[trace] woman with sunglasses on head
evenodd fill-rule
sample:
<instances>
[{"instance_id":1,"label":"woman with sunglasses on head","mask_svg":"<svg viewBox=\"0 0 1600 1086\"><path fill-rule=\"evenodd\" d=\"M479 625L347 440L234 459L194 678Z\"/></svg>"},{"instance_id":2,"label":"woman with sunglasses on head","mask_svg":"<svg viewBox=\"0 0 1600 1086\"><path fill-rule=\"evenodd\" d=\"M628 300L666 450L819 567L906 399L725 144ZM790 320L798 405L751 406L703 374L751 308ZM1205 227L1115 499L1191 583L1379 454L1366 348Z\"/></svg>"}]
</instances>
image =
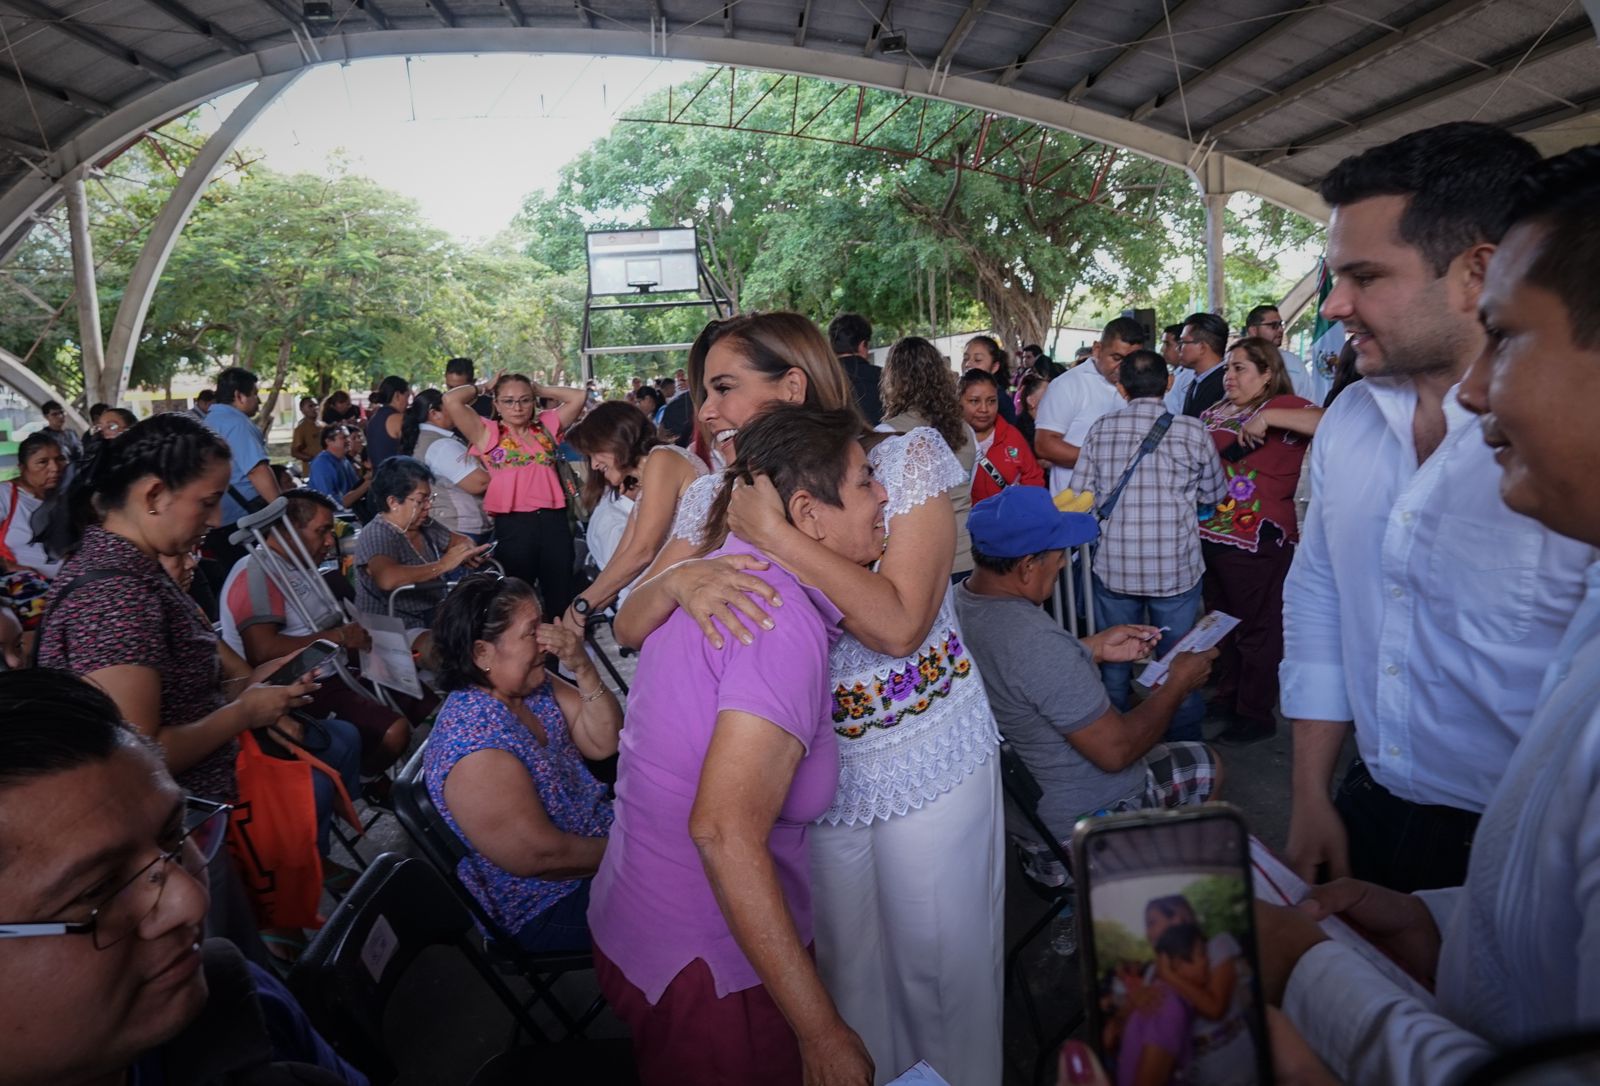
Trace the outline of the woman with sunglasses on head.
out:
<instances>
[{"instance_id":1,"label":"woman with sunglasses on head","mask_svg":"<svg viewBox=\"0 0 1600 1086\"><path fill-rule=\"evenodd\" d=\"M501 372L489 383L498 420L481 418L473 407L479 393L475 384L465 384L445 392L442 402L446 414L490 475L483 509L492 517L494 536L499 545L495 558L509 575L537 585L546 613L556 617L565 612L576 591L575 552L567 511L567 500L558 471L559 444L582 412L587 399L583 389L537 385L530 376ZM555 401L555 408L539 411L540 399Z\"/></svg>"}]
</instances>

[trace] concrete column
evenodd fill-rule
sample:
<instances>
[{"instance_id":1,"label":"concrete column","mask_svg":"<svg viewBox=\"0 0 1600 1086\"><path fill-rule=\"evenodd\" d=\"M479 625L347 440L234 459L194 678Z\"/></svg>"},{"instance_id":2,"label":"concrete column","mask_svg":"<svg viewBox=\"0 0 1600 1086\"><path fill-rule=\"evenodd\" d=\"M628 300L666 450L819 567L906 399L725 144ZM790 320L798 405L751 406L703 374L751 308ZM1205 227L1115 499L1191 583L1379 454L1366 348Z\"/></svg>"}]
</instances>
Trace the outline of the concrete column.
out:
<instances>
[{"instance_id":1,"label":"concrete column","mask_svg":"<svg viewBox=\"0 0 1600 1086\"><path fill-rule=\"evenodd\" d=\"M86 400L92 402L107 395L104 380L104 342L99 311L93 250L89 229L89 215L82 170L70 174L63 182L63 192L67 206L79 328L79 336Z\"/></svg>"},{"instance_id":2,"label":"concrete column","mask_svg":"<svg viewBox=\"0 0 1600 1086\"><path fill-rule=\"evenodd\" d=\"M1226 296L1224 266L1225 212L1230 193L1205 193L1203 197L1205 208L1205 229L1208 307L1211 312L1223 314L1226 304Z\"/></svg>"}]
</instances>

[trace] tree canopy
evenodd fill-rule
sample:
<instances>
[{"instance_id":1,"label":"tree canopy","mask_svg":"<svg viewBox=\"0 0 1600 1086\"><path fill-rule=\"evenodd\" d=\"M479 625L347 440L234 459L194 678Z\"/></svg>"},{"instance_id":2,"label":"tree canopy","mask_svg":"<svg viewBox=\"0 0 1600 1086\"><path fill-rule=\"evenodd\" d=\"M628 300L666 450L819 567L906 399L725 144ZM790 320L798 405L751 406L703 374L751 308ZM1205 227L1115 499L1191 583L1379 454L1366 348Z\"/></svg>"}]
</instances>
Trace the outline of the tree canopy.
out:
<instances>
[{"instance_id":1,"label":"tree canopy","mask_svg":"<svg viewBox=\"0 0 1600 1086\"><path fill-rule=\"evenodd\" d=\"M847 308L868 315L880 344L901 336L992 328L1009 343L1044 342L1052 325L1098 322L1128 307L1153 307L1164 324L1204 306L1203 206L1182 172L1063 133L953 106L789 76L712 72L655 96L562 169L552 192L531 192L512 226L488 243L464 246L424 223L413 202L335 164L327 176L275 173L245 149L231 156L181 234L155 294L135 355L133 384L160 387L181 369L204 373L235 362L262 372L268 390L364 388L386 373L435 381L445 357L473 356L482 370L523 369L549 381L575 378L586 288L585 230L686 225L697 228L708 264L742 310L795 309L823 322ZM204 138L193 114L140 139L89 184L103 326L110 329L126 278L154 218ZM57 208L0 271L0 343L70 395L82 389L65 214ZM1278 256L1315 236L1316 224L1243 196L1227 215L1229 297L1236 311L1283 292ZM596 313L592 339L596 344L686 343L703 327L707 310L690 308ZM681 365L681 354L598 357L596 371L609 386Z\"/></svg>"}]
</instances>

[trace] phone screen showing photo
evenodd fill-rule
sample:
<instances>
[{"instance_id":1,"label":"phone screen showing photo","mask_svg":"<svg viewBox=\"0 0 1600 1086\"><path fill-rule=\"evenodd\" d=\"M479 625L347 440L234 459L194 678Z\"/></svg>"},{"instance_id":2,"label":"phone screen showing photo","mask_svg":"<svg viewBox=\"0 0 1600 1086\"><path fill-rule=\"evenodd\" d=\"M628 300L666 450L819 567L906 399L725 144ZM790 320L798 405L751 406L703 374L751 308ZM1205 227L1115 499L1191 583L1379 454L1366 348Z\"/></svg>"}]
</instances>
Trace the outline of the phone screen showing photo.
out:
<instances>
[{"instance_id":1,"label":"phone screen showing photo","mask_svg":"<svg viewBox=\"0 0 1600 1086\"><path fill-rule=\"evenodd\" d=\"M1088 922L1091 1016L1096 1041L1116 1086L1263 1086L1270 1081L1257 973L1247 844L1242 823L1232 816L1160 818L1118 826L1114 820L1083 838L1083 860L1088 864Z\"/></svg>"}]
</instances>

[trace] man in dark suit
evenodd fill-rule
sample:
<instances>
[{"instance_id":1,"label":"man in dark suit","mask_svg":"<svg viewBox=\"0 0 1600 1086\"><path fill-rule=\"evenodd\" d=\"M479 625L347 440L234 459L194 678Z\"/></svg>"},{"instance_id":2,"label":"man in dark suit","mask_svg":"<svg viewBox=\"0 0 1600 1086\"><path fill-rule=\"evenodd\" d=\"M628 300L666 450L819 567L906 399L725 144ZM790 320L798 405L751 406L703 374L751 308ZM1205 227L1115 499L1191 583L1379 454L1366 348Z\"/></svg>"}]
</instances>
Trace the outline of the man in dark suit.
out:
<instances>
[{"instance_id":1,"label":"man in dark suit","mask_svg":"<svg viewBox=\"0 0 1600 1086\"><path fill-rule=\"evenodd\" d=\"M883 412L879 389L882 370L870 362L870 340L873 326L862 316L854 313L841 313L829 324L829 336L832 346L852 384L858 406L870 425L875 426L882 421Z\"/></svg>"},{"instance_id":2,"label":"man in dark suit","mask_svg":"<svg viewBox=\"0 0 1600 1086\"><path fill-rule=\"evenodd\" d=\"M1194 371L1194 380L1188 384L1182 407L1182 414L1194 418L1223 398L1223 363L1228 341L1229 327L1225 318L1209 313L1195 313L1186 318L1179 340L1179 365Z\"/></svg>"}]
</instances>

